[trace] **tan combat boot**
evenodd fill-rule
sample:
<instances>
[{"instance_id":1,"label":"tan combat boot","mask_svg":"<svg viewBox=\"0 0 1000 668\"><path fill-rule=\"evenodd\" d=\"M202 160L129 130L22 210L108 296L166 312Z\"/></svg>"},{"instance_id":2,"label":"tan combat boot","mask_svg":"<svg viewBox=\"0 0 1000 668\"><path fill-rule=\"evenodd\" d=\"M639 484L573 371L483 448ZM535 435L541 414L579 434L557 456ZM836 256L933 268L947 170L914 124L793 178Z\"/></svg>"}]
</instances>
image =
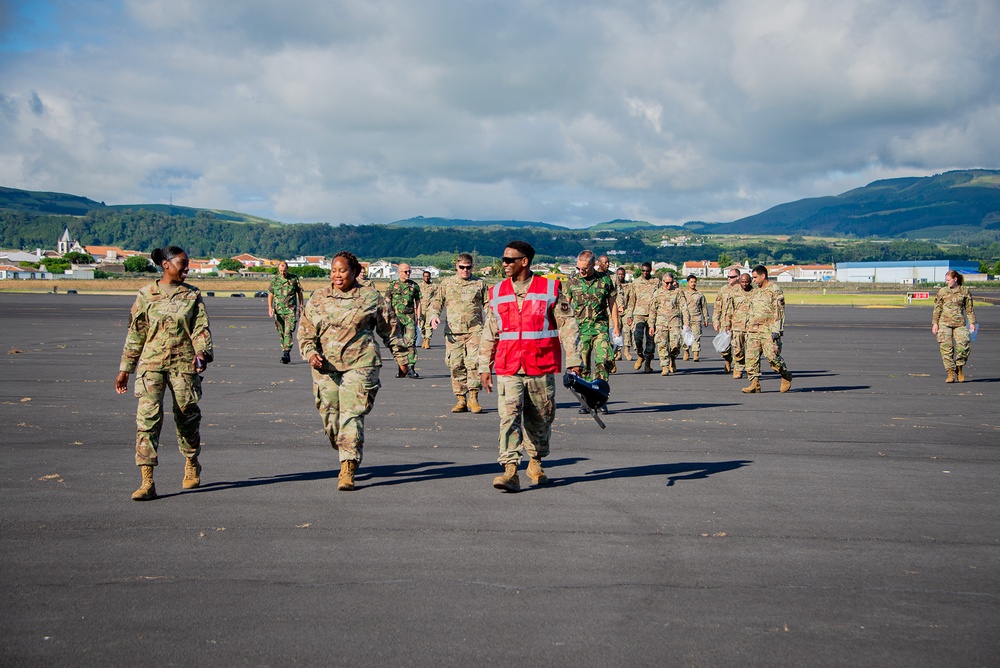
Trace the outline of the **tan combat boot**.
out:
<instances>
[{"instance_id":1,"label":"tan combat boot","mask_svg":"<svg viewBox=\"0 0 1000 668\"><path fill-rule=\"evenodd\" d=\"M351 491L355 489L354 476L357 466L357 462L353 460L346 460L341 463L341 470L338 479L338 485L337 489L340 491Z\"/></svg>"},{"instance_id":2,"label":"tan combat boot","mask_svg":"<svg viewBox=\"0 0 1000 668\"><path fill-rule=\"evenodd\" d=\"M733 373L733 378L738 380L742 378L742 371L734 368Z\"/></svg>"},{"instance_id":3,"label":"tan combat boot","mask_svg":"<svg viewBox=\"0 0 1000 668\"><path fill-rule=\"evenodd\" d=\"M957 382L964 383L966 379L964 372L963 366L956 366L956 374Z\"/></svg>"},{"instance_id":4,"label":"tan combat boot","mask_svg":"<svg viewBox=\"0 0 1000 668\"><path fill-rule=\"evenodd\" d=\"M786 369L781 375L782 379L779 392L783 393L787 392L791 386L791 382L793 378L792 374Z\"/></svg>"},{"instance_id":5,"label":"tan combat boot","mask_svg":"<svg viewBox=\"0 0 1000 668\"><path fill-rule=\"evenodd\" d=\"M946 383L953 383L956 381L956 377L955 370L951 369L947 369L947 376Z\"/></svg>"},{"instance_id":6,"label":"tan combat boot","mask_svg":"<svg viewBox=\"0 0 1000 668\"><path fill-rule=\"evenodd\" d=\"M183 489L191 489L199 487L200 483L200 475L202 468L196 457L186 458L184 474L182 485Z\"/></svg>"},{"instance_id":7,"label":"tan combat boot","mask_svg":"<svg viewBox=\"0 0 1000 668\"><path fill-rule=\"evenodd\" d=\"M496 477L493 481L493 486L497 489L512 492L516 492L520 491L520 484L517 472L517 463L510 462L504 465L504 474Z\"/></svg>"},{"instance_id":8,"label":"tan combat boot","mask_svg":"<svg viewBox=\"0 0 1000 668\"><path fill-rule=\"evenodd\" d=\"M430 347L429 342L425 337L422 342L421 347L424 349L429 349Z\"/></svg>"},{"instance_id":9,"label":"tan combat boot","mask_svg":"<svg viewBox=\"0 0 1000 668\"><path fill-rule=\"evenodd\" d=\"M730 361L724 359L724 369L727 374L731 372L732 370L732 366Z\"/></svg>"},{"instance_id":10,"label":"tan combat boot","mask_svg":"<svg viewBox=\"0 0 1000 668\"><path fill-rule=\"evenodd\" d=\"M456 413L468 412L468 410L465 394L457 396L457 402L455 406L451 409L451 412Z\"/></svg>"},{"instance_id":11,"label":"tan combat boot","mask_svg":"<svg viewBox=\"0 0 1000 668\"><path fill-rule=\"evenodd\" d=\"M642 356L638 354L637 359L637 360L634 365L634 370L639 371L642 367L644 362Z\"/></svg>"},{"instance_id":12,"label":"tan combat boot","mask_svg":"<svg viewBox=\"0 0 1000 668\"><path fill-rule=\"evenodd\" d=\"M548 478L542 467L541 459L537 458L530 458L526 473L533 484L538 485L543 485L548 483Z\"/></svg>"},{"instance_id":13,"label":"tan combat boot","mask_svg":"<svg viewBox=\"0 0 1000 668\"><path fill-rule=\"evenodd\" d=\"M623 352L623 356L626 361L631 361L632 359L631 353L630 353L629 349L625 348Z\"/></svg>"},{"instance_id":14,"label":"tan combat boot","mask_svg":"<svg viewBox=\"0 0 1000 668\"><path fill-rule=\"evenodd\" d=\"M470 390L468 396L468 402L467 406L470 411L477 414L482 412L483 410L481 406L478 401L478 390Z\"/></svg>"},{"instance_id":15,"label":"tan combat boot","mask_svg":"<svg viewBox=\"0 0 1000 668\"><path fill-rule=\"evenodd\" d=\"M761 393L762 391L760 384L758 379L752 379L750 386L741 389L742 393Z\"/></svg>"},{"instance_id":16,"label":"tan combat boot","mask_svg":"<svg viewBox=\"0 0 1000 668\"><path fill-rule=\"evenodd\" d=\"M153 466L149 465L140 466L142 478L141 486L132 494L132 500L141 501L157 499L157 495L153 478Z\"/></svg>"},{"instance_id":17,"label":"tan combat boot","mask_svg":"<svg viewBox=\"0 0 1000 668\"><path fill-rule=\"evenodd\" d=\"M616 361L612 360L608 369L610 374L616 374L617 372L617 368Z\"/></svg>"},{"instance_id":18,"label":"tan combat boot","mask_svg":"<svg viewBox=\"0 0 1000 668\"><path fill-rule=\"evenodd\" d=\"M676 365L676 358L672 356L670 357L669 358L669 368L671 373L676 373L677 368Z\"/></svg>"},{"instance_id":19,"label":"tan combat boot","mask_svg":"<svg viewBox=\"0 0 1000 668\"><path fill-rule=\"evenodd\" d=\"M695 350L692 354L692 361L694 362L698 362L700 361L699 356L699 352Z\"/></svg>"},{"instance_id":20,"label":"tan combat boot","mask_svg":"<svg viewBox=\"0 0 1000 668\"><path fill-rule=\"evenodd\" d=\"M660 375L663 376L669 376L670 374L669 366L662 366Z\"/></svg>"},{"instance_id":21,"label":"tan combat boot","mask_svg":"<svg viewBox=\"0 0 1000 668\"><path fill-rule=\"evenodd\" d=\"M643 361L643 373L652 373L651 362L651 360L647 359Z\"/></svg>"},{"instance_id":22,"label":"tan combat boot","mask_svg":"<svg viewBox=\"0 0 1000 668\"><path fill-rule=\"evenodd\" d=\"M685 348L683 352L683 357L682 361L688 361L689 359L689 351Z\"/></svg>"}]
</instances>

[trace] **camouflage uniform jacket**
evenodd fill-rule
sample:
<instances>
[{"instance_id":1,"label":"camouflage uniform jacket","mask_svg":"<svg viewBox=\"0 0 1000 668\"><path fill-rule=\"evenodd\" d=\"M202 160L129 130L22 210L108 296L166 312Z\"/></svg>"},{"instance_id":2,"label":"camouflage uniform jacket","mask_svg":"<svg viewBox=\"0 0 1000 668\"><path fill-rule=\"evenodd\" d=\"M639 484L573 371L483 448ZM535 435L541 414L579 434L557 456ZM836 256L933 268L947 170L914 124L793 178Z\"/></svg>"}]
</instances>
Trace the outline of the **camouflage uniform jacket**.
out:
<instances>
[{"instance_id":1,"label":"camouflage uniform jacket","mask_svg":"<svg viewBox=\"0 0 1000 668\"><path fill-rule=\"evenodd\" d=\"M679 328L690 324L686 301L680 289L670 290L659 288L654 294L649 315L649 321L656 330Z\"/></svg>"},{"instance_id":2,"label":"camouflage uniform jacket","mask_svg":"<svg viewBox=\"0 0 1000 668\"><path fill-rule=\"evenodd\" d=\"M727 284L720 288L716 295L713 307L713 317L712 315L713 325L718 329L732 329L724 325L726 302L729 297L737 293L743 291L738 284L731 285Z\"/></svg>"},{"instance_id":3,"label":"camouflage uniform jacket","mask_svg":"<svg viewBox=\"0 0 1000 668\"><path fill-rule=\"evenodd\" d=\"M420 283L421 307L422 315L426 318L428 313L430 312L430 305L440 291L440 285L433 283Z\"/></svg>"},{"instance_id":4,"label":"camouflage uniform jacket","mask_svg":"<svg viewBox=\"0 0 1000 668\"><path fill-rule=\"evenodd\" d=\"M397 280L390 282L386 291L385 296L395 314L400 315L410 315L414 314L421 299L421 292L417 283L409 278L405 280Z\"/></svg>"},{"instance_id":5,"label":"camouflage uniform jacket","mask_svg":"<svg viewBox=\"0 0 1000 668\"><path fill-rule=\"evenodd\" d=\"M457 334L468 333L481 327L484 321L484 311L488 309L488 286L482 278L474 277L466 280L456 276L449 276L441 281L439 292L432 301L427 317L432 319L440 316L442 310L447 307L447 325L446 332Z\"/></svg>"},{"instance_id":6,"label":"camouflage uniform jacket","mask_svg":"<svg viewBox=\"0 0 1000 668\"><path fill-rule=\"evenodd\" d=\"M737 285L737 290L726 292L725 301L720 318L720 329L743 332L748 330L750 318L750 302L755 288L745 291Z\"/></svg>"},{"instance_id":7,"label":"camouflage uniform jacket","mask_svg":"<svg viewBox=\"0 0 1000 668\"><path fill-rule=\"evenodd\" d=\"M689 289L683 292L687 303L688 312L691 323L704 322L707 318L707 301L703 293Z\"/></svg>"},{"instance_id":8,"label":"camouflage uniform jacket","mask_svg":"<svg viewBox=\"0 0 1000 668\"><path fill-rule=\"evenodd\" d=\"M129 325L119 370L132 373L137 370L170 371L193 373L195 356L200 355L208 362L213 361L213 346L207 313L199 290L186 282L176 286L171 296L156 281L140 289L131 310Z\"/></svg>"},{"instance_id":9,"label":"camouflage uniform jacket","mask_svg":"<svg viewBox=\"0 0 1000 668\"><path fill-rule=\"evenodd\" d=\"M279 274L272 277L269 287L269 291L273 296L273 309L276 313L293 314L297 311L298 306L304 302L303 292L297 276L291 275L286 279Z\"/></svg>"},{"instance_id":10,"label":"camouflage uniform jacket","mask_svg":"<svg viewBox=\"0 0 1000 668\"><path fill-rule=\"evenodd\" d=\"M565 367L578 367L583 365L580 342L580 330L570 302L565 291L560 289L553 310L553 314L559 336L561 348L565 356ZM478 369L482 372L492 369L495 350L499 337L500 326L493 309L487 308L485 321L480 342ZM531 283L530 279L521 283L512 282L519 309Z\"/></svg>"},{"instance_id":11,"label":"camouflage uniform jacket","mask_svg":"<svg viewBox=\"0 0 1000 668\"><path fill-rule=\"evenodd\" d=\"M407 345L400 337L397 321L391 318L385 301L374 287L356 285L347 291L338 290L331 285L316 290L305 306L297 334L300 352L303 359L308 360L313 353L321 354L327 361L326 368L341 372L353 369L382 366L380 350L375 337L376 333L390 349L399 365L407 364Z\"/></svg>"},{"instance_id":12,"label":"camouflage uniform jacket","mask_svg":"<svg viewBox=\"0 0 1000 668\"><path fill-rule=\"evenodd\" d=\"M650 314L650 310L654 292L656 291L659 285L659 279L652 277L645 279L640 276L633 280L629 291L628 300L626 307L626 317L633 317L637 316L644 317Z\"/></svg>"},{"instance_id":13,"label":"camouflage uniform jacket","mask_svg":"<svg viewBox=\"0 0 1000 668\"><path fill-rule=\"evenodd\" d=\"M620 311L620 317L624 319L624 314L632 284L628 283L616 283L616 305Z\"/></svg>"},{"instance_id":14,"label":"camouflage uniform jacket","mask_svg":"<svg viewBox=\"0 0 1000 668\"><path fill-rule=\"evenodd\" d=\"M779 334L783 333L784 319L784 308L785 304L783 293L774 282L768 282L767 286L752 289L750 301L750 315L746 331L755 332L769 332Z\"/></svg>"},{"instance_id":15,"label":"camouflage uniform jacket","mask_svg":"<svg viewBox=\"0 0 1000 668\"><path fill-rule=\"evenodd\" d=\"M564 292L575 310L575 316L581 334L585 336L594 336L601 331L607 332L610 322L610 308L615 308L617 292L613 282L609 276L595 271L589 279L581 276L574 276L566 282Z\"/></svg>"},{"instance_id":16,"label":"camouflage uniform jacket","mask_svg":"<svg viewBox=\"0 0 1000 668\"><path fill-rule=\"evenodd\" d=\"M976 323L972 297L968 290L965 286L957 286L953 289L946 286L940 289L935 298L935 305L932 316L932 324L953 327L965 326L967 317L969 325Z\"/></svg>"}]
</instances>

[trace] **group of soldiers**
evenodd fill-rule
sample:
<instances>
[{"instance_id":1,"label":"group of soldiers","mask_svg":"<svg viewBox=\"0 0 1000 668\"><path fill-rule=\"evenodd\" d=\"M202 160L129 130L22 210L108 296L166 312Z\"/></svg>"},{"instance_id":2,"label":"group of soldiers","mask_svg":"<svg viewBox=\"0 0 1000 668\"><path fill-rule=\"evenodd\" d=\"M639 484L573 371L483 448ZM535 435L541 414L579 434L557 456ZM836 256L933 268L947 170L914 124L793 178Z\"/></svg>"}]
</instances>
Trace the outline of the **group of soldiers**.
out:
<instances>
[{"instance_id":1,"label":"group of soldiers","mask_svg":"<svg viewBox=\"0 0 1000 668\"><path fill-rule=\"evenodd\" d=\"M573 307L580 334L584 378L608 380L617 370L617 361L635 359L634 370L652 374L654 358L659 358L662 377L677 373L677 360L700 362L702 330L711 324L716 332L729 333L732 342L721 352L726 372L741 380L745 372L750 381L744 393L760 393L760 359L762 355L781 377L781 393L790 390L792 377L780 355L784 320L784 298L781 289L768 278L766 267L756 266L749 275L732 266L727 271L727 284L718 291L709 321L709 307L695 275L690 275L683 289L672 271L655 278L650 262L641 263L640 274L628 282L623 266L610 273L608 257L585 249L576 260L577 274L564 282L564 291ZM408 377L420 378L416 370L418 331L426 350L445 312L446 360L456 401L451 412L483 412L477 396L482 388L478 367L479 345L488 304L488 284L474 273L474 257L463 252L456 258L456 273L435 284L429 271L423 271L421 283L410 279L411 269L407 263L399 264L399 278L390 282L384 296L397 320L408 348ZM288 323L301 309L301 287L281 266L268 299L285 350L281 361L287 363L292 331Z\"/></svg>"}]
</instances>

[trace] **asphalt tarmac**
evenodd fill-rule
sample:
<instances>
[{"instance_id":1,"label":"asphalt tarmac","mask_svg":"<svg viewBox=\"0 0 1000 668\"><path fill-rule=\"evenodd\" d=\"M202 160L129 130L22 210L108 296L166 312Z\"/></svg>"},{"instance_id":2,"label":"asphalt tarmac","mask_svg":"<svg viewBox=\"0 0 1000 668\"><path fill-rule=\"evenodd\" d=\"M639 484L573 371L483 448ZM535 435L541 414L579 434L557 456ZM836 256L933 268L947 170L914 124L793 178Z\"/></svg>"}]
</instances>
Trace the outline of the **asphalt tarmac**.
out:
<instances>
[{"instance_id":1,"label":"asphalt tarmac","mask_svg":"<svg viewBox=\"0 0 1000 668\"><path fill-rule=\"evenodd\" d=\"M2 361L0 456L0 665L355 665L736 666L757 665L994 666L1000 658L1000 520L998 516L1000 311L981 307L982 334L974 344L966 384L946 384L927 306L884 310L788 306L784 356L795 376L791 392L780 395L777 375L766 373L761 395L743 395L703 336L704 362L680 362L678 375L638 374L625 362L611 379L612 397L606 431L578 410L562 385L547 471L553 483L509 495L495 490L498 421L495 396L484 397L484 414L455 414L440 330L419 357L420 380L396 379L390 362L366 430L366 450L355 493L336 492L337 460L322 431L305 362L280 365L278 339L262 298L207 298L218 361L204 374L202 488L181 490L182 465L168 411L155 479L161 499L140 504L129 499L140 478L133 459L135 398L113 389L132 296L0 294Z\"/></svg>"}]
</instances>

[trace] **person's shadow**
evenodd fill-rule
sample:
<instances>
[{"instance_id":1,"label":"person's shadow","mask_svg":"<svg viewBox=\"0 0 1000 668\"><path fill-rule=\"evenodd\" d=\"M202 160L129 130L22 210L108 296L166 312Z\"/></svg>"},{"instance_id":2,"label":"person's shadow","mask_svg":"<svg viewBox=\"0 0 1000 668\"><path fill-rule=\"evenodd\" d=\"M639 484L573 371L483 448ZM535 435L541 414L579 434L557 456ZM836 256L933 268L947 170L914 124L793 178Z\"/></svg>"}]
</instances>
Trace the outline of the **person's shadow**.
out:
<instances>
[{"instance_id":1,"label":"person's shadow","mask_svg":"<svg viewBox=\"0 0 1000 668\"><path fill-rule=\"evenodd\" d=\"M733 460L731 461L691 463L673 463L657 464L596 470L588 472L581 476L575 476L563 478L554 478L550 476L550 483L554 486L563 486L572 484L622 478L647 477L651 476L667 478L666 486L673 486L676 482L684 480L696 480L705 479L712 475L738 469L751 464L753 460Z\"/></svg>"}]
</instances>

